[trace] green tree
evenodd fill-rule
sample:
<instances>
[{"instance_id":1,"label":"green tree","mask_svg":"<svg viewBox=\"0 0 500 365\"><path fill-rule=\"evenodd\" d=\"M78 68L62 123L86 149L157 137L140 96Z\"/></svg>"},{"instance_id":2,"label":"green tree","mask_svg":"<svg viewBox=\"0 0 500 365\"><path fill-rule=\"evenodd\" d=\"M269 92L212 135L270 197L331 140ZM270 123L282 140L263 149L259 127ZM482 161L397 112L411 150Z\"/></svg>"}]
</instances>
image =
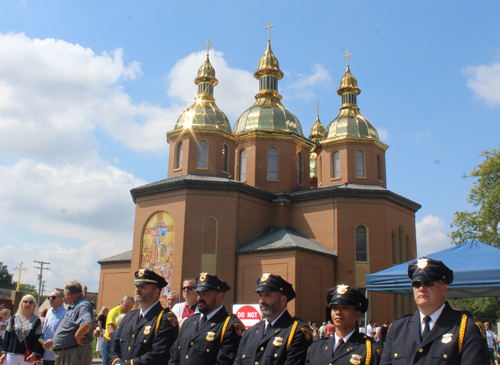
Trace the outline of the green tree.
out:
<instances>
[{"instance_id":1,"label":"green tree","mask_svg":"<svg viewBox=\"0 0 500 365\"><path fill-rule=\"evenodd\" d=\"M464 175L463 178L474 178L473 187L467 199L478 210L471 212L455 212L451 226L453 230L451 236L453 243L458 244L473 239L477 239L485 243L500 248L500 150L495 149L491 151L484 151L479 155L485 157L484 161L473 169L470 175ZM500 318L500 298L494 297L481 297L479 298L460 298L450 300L450 304L457 308L470 311L477 319L495 324Z\"/></svg>"},{"instance_id":2,"label":"green tree","mask_svg":"<svg viewBox=\"0 0 500 365\"><path fill-rule=\"evenodd\" d=\"M8 270L8 266L3 264L3 262L0 262L0 287L10 289L14 288L14 286L12 280L13 274L11 274Z\"/></svg>"}]
</instances>

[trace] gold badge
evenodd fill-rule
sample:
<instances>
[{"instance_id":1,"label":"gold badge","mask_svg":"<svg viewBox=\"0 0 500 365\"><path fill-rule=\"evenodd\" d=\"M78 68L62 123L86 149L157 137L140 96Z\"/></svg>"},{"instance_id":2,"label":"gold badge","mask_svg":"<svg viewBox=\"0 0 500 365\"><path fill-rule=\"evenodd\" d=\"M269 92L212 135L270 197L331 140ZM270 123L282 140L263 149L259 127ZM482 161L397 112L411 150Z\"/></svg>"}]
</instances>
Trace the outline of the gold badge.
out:
<instances>
[{"instance_id":1,"label":"gold badge","mask_svg":"<svg viewBox=\"0 0 500 365\"><path fill-rule=\"evenodd\" d=\"M265 282L267 279L268 281L268 279L271 274L272 273L264 273L261 278L261 282Z\"/></svg>"},{"instance_id":2,"label":"gold badge","mask_svg":"<svg viewBox=\"0 0 500 365\"><path fill-rule=\"evenodd\" d=\"M200 282L204 282L206 280L207 274L205 271L204 273L200 273Z\"/></svg>"},{"instance_id":3,"label":"gold badge","mask_svg":"<svg viewBox=\"0 0 500 365\"><path fill-rule=\"evenodd\" d=\"M282 346L283 342L283 338L279 337L275 337L273 343L274 346L278 347Z\"/></svg>"},{"instance_id":4,"label":"gold badge","mask_svg":"<svg viewBox=\"0 0 500 365\"><path fill-rule=\"evenodd\" d=\"M245 331L246 328L244 324L240 323L236 323L234 324L235 330L238 336L242 336Z\"/></svg>"},{"instance_id":5,"label":"gold badge","mask_svg":"<svg viewBox=\"0 0 500 365\"><path fill-rule=\"evenodd\" d=\"M442 336L442 343L447 344L451 342L452 340L453 334L451 333L447 333Z\"/></svg>"},{"instance_id":6,"label":"gold badge","mask_svg":"<svg viewBox=\"0 0 500 365\"><path fill-rule=\"evenodd\" d=\"M485 327L483 323L479 321L478 321L474 323L478 326L482 336L485 338L487 337Z\"/></svg>"},{"instance_id":7,"label":"gold badge","mask_svg":"<svg viewBox=\"0 0 500 365\"><path fill-rule=\"evenodd\" d=\"M139 269L138 272L138 276L141 277L144 275L145 271L145 269Z\"/></svg>"},{"instance_id":8,"label":"gold badge","mask_svg":"<svg viewBox=\"0 0 500 365\"><path fill-rule=\"evenodd\" d=\"M418 269L425 269L425 267L426 267L428 263L428 259L426 258L421 258L417 260L417 265Z\"/></svg>"},{"instance_id":9,"label":"gold badge","mask_svg":"<svg viewBox=\"0 0 500 365\"><path fill-rule=\"evenodd\" d=\"M216 336L215 332L208 332L206 337L207 341L211 341L210 342L214 340L215 338L215 334Z\"/></svg>"},{"instance_id":10,"label":"gold badge","mask_svg":"<svg viewBox=\"0 0 500 365\"><path fill-rule=\"evenodd\" d=\"M342 284L337 286L337 293L341 295L345 294L347 291L349 287L348 285L344 285Z\"/></svg>"},{"instance_id":11,"label":"gold badge","mask_svg":"<svg viewBox=\"0 0 500 365\"><path fill-rule=\"evenodd\" d=\"M145 335L149 335L151 331L151 327L153 326L145 326L143 333Z\"/></svg>"},{"instance_id":12,"label":"gold badge","mask_svg":"<svg viewBox=\"0 0 500 365\"><path fill-rule=\"evenodd\" d=\"M362 357L361 355L353 354L352 355L350 361L350 363L354 365L358 365L361 364Z\"/></svg>"}]
</instances>

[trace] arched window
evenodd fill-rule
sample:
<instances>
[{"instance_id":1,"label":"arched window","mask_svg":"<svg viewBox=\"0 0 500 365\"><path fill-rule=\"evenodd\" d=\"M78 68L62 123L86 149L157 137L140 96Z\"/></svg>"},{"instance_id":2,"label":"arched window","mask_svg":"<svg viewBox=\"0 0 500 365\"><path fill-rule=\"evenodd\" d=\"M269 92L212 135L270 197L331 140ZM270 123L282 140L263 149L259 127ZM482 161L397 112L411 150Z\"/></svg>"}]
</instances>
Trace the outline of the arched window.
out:
<instances>
[{"instance_id":1,"label":"arched window","mask_svg":"<svg viewBox=\"0 0 500 365\"><path fill-rule=\"evenodd\" d=\"M392 248L393 264L398 264L399 262L399 254L398 245L397 234L395 229L393 229L391 233L392 244Z\"/></svg>"},{"instance_id":2,"label":"arched window","mask_svg":"<svg viewBox=\"0 0 500 365\"><path fill-rule=\"evenodd\" d=\"M268 149L267 164L267 180L274 180L274 181L278 180L278 152L277 148L273 147L272 147Z\"/></svg>"},{"instance_id":3,"label":"arched window","mask_svg":"<svg viewBox=\"0 0 500 365\"><path fill-rule=\"evenodd\" d=\"M332 178L334 178L335 179L340 178L340 164L339 151L337 151L333 153L332 162Z\"/></svg>"},{"instance_id":4,"label":"arched window","mask_svg":"<svg viewBox=\"0 0 500 365\"><path fill-rule=\"evenodd\" d=\"M321 185L322 183L322 157L320 156L318 160L318 185Z\"/></svg>"},{"instance_id":5,"label":"arched window","mask_svg":"<svg viewBox=\"0 0 500 365\"><path fill-rule=\"evenodd\" d=\"M199 142L198 147L197 164L197 168L202 168L206 169L207 167L208 144L208 142L204 140L203 140Z\"/></svg>"},{"instance_id":6,"label":"arched window","mask_svg":"<svg viewBox=\"0 0 500 365\"><path fill-rule=\"evenodd\" d=\"M377 154L377 164L378 180L382 181L383 179L382 163L380 154Z\"/></svg>"},{"instance_id":7,"label":"arched window","mask_svg":"<svg viewBox=\"0 0 500 365\"><path fill-rule=\"evenodd\" d=\"M222 149L222 171L225 172L229 172L229 147L227 144L223 144Z\"/></svg>"},{"instance_id":8,"label":"arched window","mask_svg":"<svg viewBox=\"0 0 500 365\"><path fill-rule=\"evenodd\" d=\"M177 146L176 157L176 169L181 169L182 167L183 148L183 141L179 142Z\"/></svg>"},{"instance_id":9,"label":"arched window","mask_svg":"<svg viewBox=\"0 0 500 365\"><path fill-rule=\"evenodd\" d=\"M240 181L246 181L246 150L242 150L240 153L239 166L239 173Z\"/></svg>"},{"instance_id":10,"label":"arched window","mask_svg":"<svg viewBox=\"0 0 500 365\"><path fill-rule=\"evenodd\" d=\"M410 234L407 234L406 237L406 245L407 261L409 261L413 259L413 251L411 242L411 238Z\"/></svg>"},{"instance_id":11,"label":"arched window","mask_svg":"<svg viewBox=\"0 0 500 365\"><path fill-rule=\"evenodd\" d=\"M368 262L367 245L367 229L363 226L359 225L361 226L356 227L356 261Z\"/></svg>"},{"instance_id":12,"label":"arched window","mask_svg":"<svg viewBox=\"0 0 500 365\"><path fill-rule=\"evenodd\" d=\"M302 179L303 173L303 165L302 154L299 152L297 156L297 184L302 185L303 183Z\"/></svg>"},{"instance_id":13,"label":"arched window","mask_svg":"<svg viewBox=\"0 0 500 365\"><path fill-rule=\"evenodd\" d=\"M355 154L356 172L356 177L365 177L365 163L364 152L361 150L357 150Z\"/></svg>"},{"instance_id":14,"label":"arched window","mask_svg":"<svg viewBox=\"0 0 500 365\"><path fill-rule=\"evenodd\" d=\"M403 225L400 225L399 228L399 253L400 258L399 263L401 263L406 261L405 236L404 229Z\"/></svg>"}]
</instances>

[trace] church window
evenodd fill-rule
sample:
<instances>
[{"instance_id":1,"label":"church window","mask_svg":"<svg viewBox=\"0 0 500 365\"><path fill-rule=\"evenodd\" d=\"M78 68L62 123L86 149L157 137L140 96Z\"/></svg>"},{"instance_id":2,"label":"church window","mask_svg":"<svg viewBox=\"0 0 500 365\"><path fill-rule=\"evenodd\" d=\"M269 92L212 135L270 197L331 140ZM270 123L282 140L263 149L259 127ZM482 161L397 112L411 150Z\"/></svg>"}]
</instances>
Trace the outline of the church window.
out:
<instances>
[{"instance_id":1,"label":"church window","mask_svg":"<svg viewBox=\"0 0 500 365\"><path fill-rule=\"evenodd\" d=\"M332 162L333 166L332 171L332 178L336 179L340 178L340 164L339 151L335 151L333 154Z\"/></svg>"},{"instance_id":2,"label":"church window","mask_svg":"<svg viewBox=\"0 0 500 365\"><path fill-rule=\"evenodd\" d=\"M395 229L393 229L391 233L392 243L392 248L393 264L398 264L399 262L399 254L398 245L397 234Z\"/></svg>"},{"instance_id":3,"label":"church window","mask_svg":"<svg viewBox=\"0 0 500 365\"><path fill-rule=\"evenodd\" d=\"M378 180L382 181L383 179L383 173L382 166L381 155L379 154L377 154L377 164Z\"/></svg>"},{"instance_id":4,"label":"church window","mask_svg":"<svg viewBox=\"0 0 500 365\"><path fill-rule=\"evenodd\" d=\"M239 169L240 181L246 181L246 150L242 150L240 153L239 164Z\"/></svg>"},{"instance_id":5,"label":"church window","mask_svg":"<svg viewBox=\"0 0 500 365\"><path fill-rule=\"evenodd\" d=\"M229 147L227 144L223 144L222 149L222 171L225 172L229 172Z\"/></svg>"},{"instance_id":6,"label":"church window","mask_svg":"<svg viewBox=\"0 0 500 365\"><path fill-rule=\"evenodd\" d=\"M406 245L407 261L409 261L413 259L413 258L412 251L413 253L411 242L411 238L410 234L407 234L406 237Z\"/></svg>"},{"instance_id":7,"label":"church window","mask_svg":"<svg viewBox=\"0 0 500 365\"><path fill-rule=\"evenodd\" d=\"M197 168L207 169L207 166L208 144L208 142L204 140L203 140L199 142L198 147L197 164Z\"/></svg>"},{"instance_id":8,"label":"church window","mask_svg":"<svg viewBox=\"0 0 500 365\"><path fill-rule=\"evenodd\" d=\"M364 178L365 176L365 159L364 152L361 150L357 150L355 154L356 172L356 177L359 178Z\"/></svg>"},{"instance_id":9,"label":"church window","mask_svg":"<svg viewBox=\"0 0 500 365\"><path fill-rule=\"evenodd\" d=\"M318 160L318 185L321 185L322 183L322 157L320 156Z\"/></svg>"},{"instance_id":10,"label":"church window","mask_svg":"<svg viewBox=\"0 0 500 365\"><path fill-rule=\"evenodd\" d=\"M400 224L399 229L399 254L400 258L399 259L399 263L401 263L406 262L405 235L404 229L403 225Z\"/></svg>"},{"instance_id":11,"label":"church window","mask_svg":"<svg viewBox=\"0 0 500 365\"><path fill-rule=\"evenodd\" d=\"M302 154L300 153L298 153L297 158L297 184L302 185L303 183L303 177L302 179L303 173L303 165Z\"/></svg>"},{"instance_id":12,"label":"church window","mask_svg":"<svg viewBox=\"0 0 500 365\"><path fill-rule=\"evenodd\" d=\"M278 152L277 148L273 147L272 147L268 149L267 168L267 180L271 180L276 181L278 180L278 164L279 160L278 156Z\"/></svg>"},{"instance_id":13,"label":"church window","mask_svg":"<svg viewBox=\"0 0 500 365\"><path fill-rule=\"evenodd\" d=\"M356 227L356 261L368 262L367 243L367 230L364 226L360 225L360 226Z\"/></svg>"},{"instance_id":14,"label":"church window","mask_svg":"<svg viewBox=\"0 0 500 365\"><path fill-rule=\"evenodd\" d=\"M183 141L179 142L177 146L176 157L176 169L181 169L182 167L183 148Z\"/></svg>"}]
</instances>

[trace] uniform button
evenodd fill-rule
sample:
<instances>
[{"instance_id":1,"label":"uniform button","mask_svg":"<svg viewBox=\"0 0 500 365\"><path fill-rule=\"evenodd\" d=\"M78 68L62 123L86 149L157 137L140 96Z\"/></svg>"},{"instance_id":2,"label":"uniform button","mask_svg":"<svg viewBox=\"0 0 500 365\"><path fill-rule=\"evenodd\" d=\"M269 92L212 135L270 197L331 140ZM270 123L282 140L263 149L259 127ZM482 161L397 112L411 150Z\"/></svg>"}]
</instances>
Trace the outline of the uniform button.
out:
<instances>
[{"instance_id":1,"label":"uniform button","mask_svg":"<svg viewBox=\"0 0 500 365\"><path fill-rule=\"evenodd\" d=\"M192 342L190 342L191 347L194 343Z\"/></svg>"},{"instance_id":2,"label":"uniform button","mask_svg":"<svg viewBox=\"0 0 500 365\"><path fill-rule=\"evenodd\" d=\"M421 348L417 351L421 353L423 352L423 348Z\"/></svg>"},{"instance_id":3,"label":"uniform button","mask_svg":"<svg viewBox=\"0 0 500 365\"><path fill-rule=\"evenodd\" d=\"M277 352L274 356L276 359L278 356Z\"/></svg>"},{"instance_id":4,"label":"uniform button","mask_svg":"<svg viewBox=\"0 0 500 365\"><path fill-rule=\"evenodd\" d=\"M205 350L208 352L210 352L210 349Z\"/></svg>"},{"instance_id":5,"label":"uniform button","mask_svg":"<svg viewBox=\"0 0 500 365\"><path fill-rule=\"evenodd\" d=\"M145 340L142 342L146 343L148 341Z\"/></svg>"},{"instance_id":6,"label":"uniform button","mask_svg":"<svg viewBox=\"0 0 500 365\"><path fill-rule=\"evenodd\" d=\"M243 354L242 359L245 359L246 355L244 355Z\"/></svg>"},{"instance_id":7,"label":"uniform button","mask_svg":"<svg viewBox=\"0 0 500 365\"><path fill-rule=\"evenodd\" d=\"M129 352L131 349L130 345L128 348Z\"/></svg>"},{"instance_id":8,"label":"uniform button","mask_svg":"<svg viewBox=\"0 0 500 365\"><path fill-rule=\"evenodd\" d=\"M398 354L396 353L395 352L394 357L398 357Z\"/></svg>"},{"instance_id":9,"label":"uniform button","mask_svg":"<svg viewBox=\"0 0 500 365\"><path fill-rule=\"evenodd\" d=\"M178 350L179 349L182 347L178 346Z\"/></svg>"},{"instance_id":10,"label":"uniform button","mask_svg":"<svg viewBox=\"0 0 500 365\"><path fill-rule=\"evenodd\" d=\"M261 346L260 351L263 351L264 349L264 347L262 347Z\"/></svg>"},{"instance_id":11,"label":"uniform button","mask_svg":"<svg viewBox=\"0 0 500 365\"><path fill-rule=\"evenodd\" d=\"M255 362L255 364L253 365L259 365L259 362Z\"/></svg>"},{"instance_id":12,"label":"uniform button","mask_svg":"<svg viewBox=\"0 0 500 365\"><path fill-rule=\"evenodd\" d=\"M187 359L189 359L189 356L187 355L184 357Z\"/></svg>"},{"instance_id":13,"label":"uniform button","mask_svg":"<svg viewBox=\"0 0 500 365\"><path fill-rule=\"evenodd\" d=\"M445 354L442 356L446 359L448 357L447 354Z\"/></svg>"},{"instance_id":14,"label":"uniform button","mask_svg":"<svg viewBox=\"0 0 500 365\"><path fill-rule=\"evenodd\" d=\"M135 335L133 333L132 337L133 339Z\"/></svg>"}]
</instances>

